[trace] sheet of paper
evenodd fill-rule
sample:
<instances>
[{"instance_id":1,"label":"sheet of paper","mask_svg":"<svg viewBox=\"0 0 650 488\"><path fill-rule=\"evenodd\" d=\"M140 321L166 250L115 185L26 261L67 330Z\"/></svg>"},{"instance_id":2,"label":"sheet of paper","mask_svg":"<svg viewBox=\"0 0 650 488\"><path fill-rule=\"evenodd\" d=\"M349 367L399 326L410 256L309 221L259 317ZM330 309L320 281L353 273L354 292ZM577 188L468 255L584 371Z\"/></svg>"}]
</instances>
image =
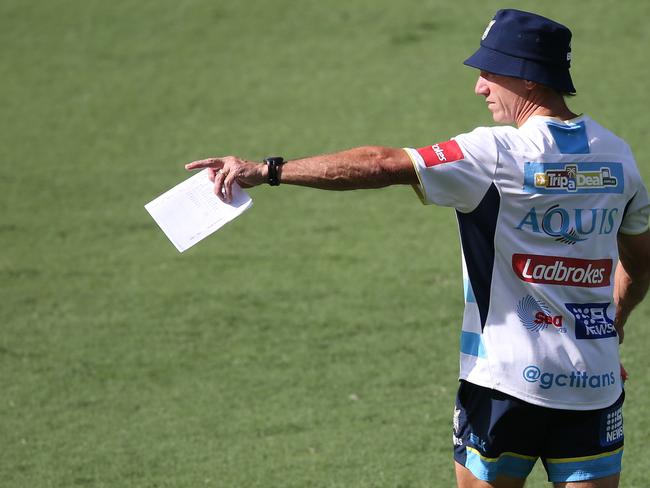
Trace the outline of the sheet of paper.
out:
<instances>
[{"instance_id":1,"label":"sheet of paper","mask_svg":"<svg viewBox=\"0 0 650 488\"><path fill-rule=\"evenodd\" d=\"M182 252L194 245L217 230L252 206L252 200L249 195L236 184L233 187L233 200L229 205L221 201L213 192L213 184L208 177L208 169L197 173L145 205L146 209L177 249Z\"/></svg>"}]
</instances>

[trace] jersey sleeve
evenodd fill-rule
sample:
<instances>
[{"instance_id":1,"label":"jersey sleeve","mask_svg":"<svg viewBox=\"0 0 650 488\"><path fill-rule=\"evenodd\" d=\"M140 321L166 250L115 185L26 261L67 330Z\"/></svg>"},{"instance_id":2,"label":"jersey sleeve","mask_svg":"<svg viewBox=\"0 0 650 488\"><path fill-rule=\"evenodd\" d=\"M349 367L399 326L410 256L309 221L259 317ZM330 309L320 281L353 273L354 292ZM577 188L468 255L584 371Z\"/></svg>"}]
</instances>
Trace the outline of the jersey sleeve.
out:
<instances>
[{"instance_id":1,"label":"jersey sleeve","mask_svg":"<svg viewBox=\"0 0 650 488\"><path fill-rule=\"evenodd\" d=\"M627 204L621 225L618 231L624 234L637 235L642 233L649 229L650 203L647 188L641 182L637 191Z\"/></svg>"},{"instance_id":2,"label":"jersey sleeve","mask_svg":"<svg viewBox=\"0 0 650 488\"><path fill-rule=\"evenodd\" d=\"M493 182L498 162L498 153L495 138L490 128L480 127L469 133L459 135L448 141L417 149L405 148L414 165L420 184L414 187L424 204L434 204L451 207L465 213L473 210L478 205Z\"/></svg>"}]
</instances>

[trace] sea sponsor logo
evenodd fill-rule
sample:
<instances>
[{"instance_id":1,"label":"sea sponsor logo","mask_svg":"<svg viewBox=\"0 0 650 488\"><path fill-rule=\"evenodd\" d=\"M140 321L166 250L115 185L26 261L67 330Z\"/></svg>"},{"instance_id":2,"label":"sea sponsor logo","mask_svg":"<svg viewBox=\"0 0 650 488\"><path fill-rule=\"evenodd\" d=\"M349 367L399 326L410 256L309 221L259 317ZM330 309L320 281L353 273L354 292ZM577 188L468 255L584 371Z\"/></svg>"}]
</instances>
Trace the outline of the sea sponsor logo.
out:
<instances>
[{"instance_id":1,"label":"sea sponsor logo","mask_svg":"<svg viewBox=\"0 0 650 488\"><path fill-rule=\"evenodd\" d=\"M572 245L585 240L594 235L610 235L616 227L616 218L619 212L619 208L599 208L583 209L579 208L569 209L563 208L558 205L554 205L544 211L532 207L526 214L515 228L519 230L540 234L545 234L559 242Z\"/></svg>"},{"instance_id":2,"label":"sea sponsor logo","mask_svg":"<svg viewBox=\"0 0 650 488\"><path fill-rule=\"evenodd\" d=\"M448 140L450 141L443 142L417 149L417 151L423 159L425 166L431 167L444 163L456 161L464 158L464 155L458 143L454 140Z\"/></svg>"},{"instance_id":3,"label":"sea sponsor logo","mask_svg":"<svg viewBox=\"0 0 650 488\"><path fill-rule=\"evenodd\" d=\"M518 301L516 309L517 314L523 326L531 332L539 332L547 328L551 325L560 332L566 333L566 329L563 325L564 319L562 315L557 315L552 313L548 305L542 300L536 299L529 294Z\"/></svg>"},{"instance_id":4,"label":"sea sponsor logo","mask_svg":"<svg viewBox=\"0 0 650 488\"><path fill-rule=\"evenodd\" d=\"M545 163L526 162L524 166L524 191L528 193L548 194L567 193L622 193L624 188L624 176L621 163L607 162Z\"/></svg>"},{"instance_id":5,"label":"sea sponsor logo","mask_svg":"<svg viewBox=\"0 0 650 488\"><path fill-rule=\"evenodd\" d=\"M526 254L512 254L512 268L516 275L524 282L581 287L600 287L609 286L612 267L612 259L584 259Z\"/></svg>"},{"instance_id":6,"label":"sea sponsor logo","mask_svg":"<svg viewBox=\"0 0 650 488\"><path fill-rule=\"evenodd\" d=\"M591 374L587 371L573 371L564 373L550 372L542 371L537 365L528 365L522 372L522 376L525 381L529 383L537 383L541 389L562 388L591 389L596 389L608 387L616 384L616 376L613 371Z\"/></svg>"},{"instance_id":7,"label":"sea sponsor logo","mask_svg":"<svg viewBox=\"0 0 650 488\"><path fill-rule=\"evenodd\" d=\"M616 337L617 333L614 326L614 322L607 314L607 309L611 303L607 302L605 303L565 303L565 307L571 312L575 319L575 331L576 339L598 339Z\"/></svg>"}]
</instances>

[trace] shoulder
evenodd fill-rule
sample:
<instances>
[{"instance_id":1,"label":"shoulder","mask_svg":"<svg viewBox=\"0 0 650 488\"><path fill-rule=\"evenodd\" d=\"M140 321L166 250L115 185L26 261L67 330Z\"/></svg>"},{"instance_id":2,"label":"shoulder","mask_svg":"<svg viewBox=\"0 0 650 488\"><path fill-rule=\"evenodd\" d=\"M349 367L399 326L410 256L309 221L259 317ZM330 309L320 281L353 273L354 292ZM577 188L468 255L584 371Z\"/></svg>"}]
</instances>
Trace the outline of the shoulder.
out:
<instances>
[{"instance_id":1,"label":"shoulder","mask_svg":"<svg viewBox=\"0 0 650 488\"><path fill-rule=\"evenodd\" d=\"M470 132L461 134L455 137L463 149L467 148L470 153L475 152L481 154L488 154L497 159L500 153L512 151L526 151L529 146L527 139L518 129L510 126L494 126L492 127L478 127Z\"/></svg>"},{"instance_id":2,"label":"shoulder","mask_svg":"<svg viewBox=\"0 0 650 488\"><path fill-rule=\"evenodd\" d=\"M590 147L593 148L593 152L606 153L610 153L633 156L630 146L624 139L594 120L587 116L583 116L587 128L587 132L589 137Z\"/></svg>"},{"instance_id":3,"label":"shoulder","mask_svg":"<svg viewBox=\"0 0 650 488\"><path fill-rule=\"evenodd\" d=\"M453 139L475 142L492 142L495 140L510 137L516 137L518 131L514 127L506 126L498 126L488 127L480 126L469 132L460 134Z\"/></svg>"}]
</instances>

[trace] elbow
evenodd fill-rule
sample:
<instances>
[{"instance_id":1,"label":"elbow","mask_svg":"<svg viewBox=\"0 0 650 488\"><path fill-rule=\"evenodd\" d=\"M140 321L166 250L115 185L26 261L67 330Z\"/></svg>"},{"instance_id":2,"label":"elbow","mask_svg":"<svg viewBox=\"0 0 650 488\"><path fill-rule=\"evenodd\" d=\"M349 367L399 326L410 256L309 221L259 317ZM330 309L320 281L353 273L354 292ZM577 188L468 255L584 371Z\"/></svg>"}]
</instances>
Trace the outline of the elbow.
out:
<instances>
[{"instance_id":1,"label":"elbow","mask_svg":"<svg viewBox=\"0 0 650 488\"><path fill-rule=\"evenodd\" d=\"M378 188L396 184L412 184L415 177L414 169L406 153L401 149L377 146L364 147L365 155L365 159L370 162L371 167L367 169L374 188Z\"/></svg>"},{"instance_id":2,"label":"elbow","mask_svg":"<svg viewBox=\"0 0 650 488\"><path fill-rule=\"evenodd\" d=\"M618 234L619 263L623 270L630 280L641 283L646 283L650 282L650 230L638 235L632 235Z\"/></svg>"},{"instance_id":3,"label":"elbow","mask_svg":"<svg viewBox=\"0 0 650 488\"><path fill-rule=\"evenodd\" d=\"M646 262L642 263L638 263L634 266L628 266L630 265L624 267L628 282L633 286L645 289L647 289L650 284L650 265Z\"/></svg>"},{"instance_id":4,"label":"elbow","mask_svg":"<svg viewBox=\"0 0 650 488\"><path fill-rule=\"evenodd\" d=\"M369 146L362 148L366 154L366 158L370 160L375 162L378 166L388 166L394 161L396 149L392 148L377 146Z\"/></svg>"}]
</instances>

